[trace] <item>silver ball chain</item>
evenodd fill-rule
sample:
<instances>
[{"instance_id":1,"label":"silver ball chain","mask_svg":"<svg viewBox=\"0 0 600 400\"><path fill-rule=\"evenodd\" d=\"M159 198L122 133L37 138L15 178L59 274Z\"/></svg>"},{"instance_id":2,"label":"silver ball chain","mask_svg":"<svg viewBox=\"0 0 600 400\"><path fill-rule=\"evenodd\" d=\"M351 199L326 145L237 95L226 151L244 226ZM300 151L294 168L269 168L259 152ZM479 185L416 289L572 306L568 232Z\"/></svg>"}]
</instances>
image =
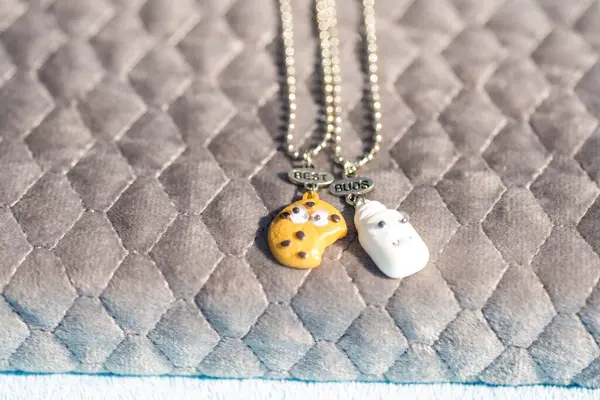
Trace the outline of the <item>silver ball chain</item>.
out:
<instances>
[{"instance_id":1,"label":"silver ball chain","mask_svg":"<svg viewBox=\"0 0 600 400\"><path fill-rule=\"evenodd\" d=\"M353 176L358 169L373 159L375 155L380 149L380 144L382 139L381 108L378 79L377 52L374 0L362 0L363 10L362 14L364 31L362 35L365 50L367 75L368 94L371 101L370 105L373 137L371 147L355 161L348 160L342 154L342 132L341 83L339 43L335 0L315 0L316 15L321 59L321 70L324 86L325 131L321 142L311 149L300 151L291 142L294 136L297 106L296 99L297 87L295 53L293 38L293 22L291 0L279 0L285 68L285 85L289 111L284 141L286 153L294 160L303 160L308 166L312 165L312 158L317 155L331 143L334 143L333 154L335 163L343 167L345 176Z\"/></svg>"}]
</instances>

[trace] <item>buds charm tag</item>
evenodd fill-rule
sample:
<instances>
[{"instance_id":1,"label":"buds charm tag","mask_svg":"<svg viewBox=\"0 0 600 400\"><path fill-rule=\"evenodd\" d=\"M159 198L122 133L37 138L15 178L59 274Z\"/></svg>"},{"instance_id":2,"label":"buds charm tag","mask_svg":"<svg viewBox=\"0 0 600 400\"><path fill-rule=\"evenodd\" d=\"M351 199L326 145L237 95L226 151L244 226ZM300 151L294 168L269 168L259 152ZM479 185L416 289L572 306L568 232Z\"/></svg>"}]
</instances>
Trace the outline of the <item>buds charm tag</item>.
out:
<instances>
[{"instance_id":1,"label":"buds charm tag","mask_svg":"<svg viewBox=\"0 0 600 400\"><path fill-rule=\"evenodd\" d=\"M366 193L372 190L374 186L373 181L369 178L355 177L353 178L347 178L335 181L330 185L329 189L332 194L338 196L342 197L350 195L361 195Z\"/></svg>"},{"instance_id":2,"label":"buds charm tag","mask_svg":"<svg viewBox=\"0 0 600 400\"><path fill-rule=\"evenodd\" d=\"M426 265L429 259L429 252L425 243L410 223L407 215L394 209L389 209L379 202L365 199L357 203L354 219L360 244L381 271L390 278L400 278L408 276L422 270Z\"/></svg>"}]
</instances>

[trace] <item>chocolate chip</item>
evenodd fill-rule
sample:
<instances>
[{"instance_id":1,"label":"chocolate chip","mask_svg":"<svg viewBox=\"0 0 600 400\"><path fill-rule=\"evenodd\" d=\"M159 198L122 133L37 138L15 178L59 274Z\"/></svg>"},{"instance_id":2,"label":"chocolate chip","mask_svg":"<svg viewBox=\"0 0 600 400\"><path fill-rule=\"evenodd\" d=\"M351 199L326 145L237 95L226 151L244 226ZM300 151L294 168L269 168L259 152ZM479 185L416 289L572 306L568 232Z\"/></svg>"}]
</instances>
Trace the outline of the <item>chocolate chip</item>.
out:
<instances>
[{"instance_id":1,"label":"chocolate chip","mask_svg":"<svg viewBox=\"0 0 600 400\"><path fill-rule=\"evenodd\" d=\"M308 207L313 207L315 206L315 202L311 201L309 201L304 204Z\"/></svg>"},{"instance_id":2,"label":"chocolate chip","mask_svg":"<svg viewBox=\"0 0 600 400\"><path fill-rule=\"evenodd\" d=\"M383 228L386 224L386 222L382 220L378 222L378 226L381 228Z\"/></svg>"},{"instance_id":3,"label":"chocolate chip","mask_svg":"<svg viewBox=\"0 0 600 400\"><path fill-rule=\"evenodd\" d=\"M291 243L291 241L289 240L285 240L281 242L281 246L284 247L288 247Z\"/></svg>"},{"instance_id":4,"label":"chocolate chip","mask_svg":"<svg viewBox=\"0 0 600 400\"><path fill-rule=\"evenodd\" d=\"M302 231L298 231L297 233L296 231L296 236L298 239L303 240L306 236L306 234Z\"/></svg>"},{"instance_id":5,"label":"chocolate chip","mask_svg":"<svg viewBox=\"0 0 600 400\"><path fill-rule=\"evenodd\" d=\"M333 222L337 222L336 223L340 221L340 219L341 219L339 215L333 214L335 215L331 215L331 217L330 217Z\"/></svg>"},{"instance_id":6,"label":"chocolate chip","mask_svg":"<svg viewBox=\"0 0 600 400\"><path fill-rule=\"evenodd\" d=\"M280 218L285 219L290 217L290 213L288 212L284 212L280 214Z\"/></svg>"},{"instance_id":7,"label":"chocolate chip","mask_svg":"<svg viewBox=\"0 0 600 400\"><path fill-rule=\"evenodd\" d=\"M321 217L319 214L317 214L313 216L313 220L318 221L322 218Z\"/></svg>"},{"instance_id":8,"label":"chocolate chip","mask_svg":"<svg viewBox=\"0 0 600 400\"><path fill-rule=\"evenodd\" d=\"M292 211L294 214L298 214L300 211L299 207L293 207Z\"/></svg>"},{"instance_id":9,"label":"chocolate chip","mask_svg":"<svg viewBox=\"0 0 600 400\"><path fill-rule=\"evenodd\" d=\"M298 253L298 256L301 258L305 258L307 257L307 253L306 252L302 252L302 251Z\"/></svg>"}]
</instances>

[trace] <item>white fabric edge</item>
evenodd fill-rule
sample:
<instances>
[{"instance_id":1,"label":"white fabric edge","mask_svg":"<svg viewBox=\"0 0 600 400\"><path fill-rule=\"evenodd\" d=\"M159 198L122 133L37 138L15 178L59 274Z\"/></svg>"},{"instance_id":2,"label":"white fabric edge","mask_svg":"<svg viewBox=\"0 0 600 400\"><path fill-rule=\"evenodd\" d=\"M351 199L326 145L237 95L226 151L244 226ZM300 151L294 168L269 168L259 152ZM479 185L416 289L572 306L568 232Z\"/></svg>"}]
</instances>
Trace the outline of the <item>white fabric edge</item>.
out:
<instances>
[{"instance_id":1,"label":"white fabric edge","mask_svg":"<svg viewBox=\"0 0 600 400\"><path fill-rule=\"evenodd\" d=\"M587 400L600 398L600 390L543 386L507 387L495 387L483 385L437 384L399 384L356 382L336 382L320 383L292 381L282 381L251 379L247 380L217 380L186 377L125 377L82 375L42 375L0 374L0 400L70 400L87 399L85 400L108 399L127 400L134 399L155 400L174 399L182 400L213 399L220 400L253 399L270 400L274 399L297 400L325 399L329 400L376 399L491 399L495 400L516 399L558 400L567 399Z\"/></svg>"}]
</instances>

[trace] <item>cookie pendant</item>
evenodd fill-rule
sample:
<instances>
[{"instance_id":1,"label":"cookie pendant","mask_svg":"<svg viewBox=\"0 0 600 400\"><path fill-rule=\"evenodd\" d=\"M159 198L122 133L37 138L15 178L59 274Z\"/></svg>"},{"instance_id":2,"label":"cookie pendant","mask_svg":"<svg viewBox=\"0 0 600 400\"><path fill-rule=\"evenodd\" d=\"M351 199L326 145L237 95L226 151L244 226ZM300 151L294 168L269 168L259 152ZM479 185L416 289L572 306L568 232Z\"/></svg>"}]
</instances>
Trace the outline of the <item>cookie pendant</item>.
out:
<instances>
[{"instance_id":1,"label":"cookie pendant","mask_svg":"<svg viewBox=\"0 0 600 400\"><path fill-rule=\"evenodd\" d=\"M393 278L400 278L408 276L422 270L426 265L429 259L429 251L424 241L410 223L407 215L393 209L389 209L379 202L375 201L364 200L357 203L354 220L358 233L358 238L361 245L377 266L386 276Z\"/></svg>"},{"instance_id":2,"label":"cookie pendant","mask_svg":"<svg viewBox=\"0 0 600 400\"><path fill-rule=\"evenodd\" d=\"M308 191L304 194L302 199L289 205L279 212L271 224L268 231L268 243L271 253L279 262L287 267L305 269L315 268L320 265L325 248L331 245L336 241L346 236L347 232L347 226L345 220L341 214L334 206L320 199L317 193Z\"/></svg>"}]
</instances>

